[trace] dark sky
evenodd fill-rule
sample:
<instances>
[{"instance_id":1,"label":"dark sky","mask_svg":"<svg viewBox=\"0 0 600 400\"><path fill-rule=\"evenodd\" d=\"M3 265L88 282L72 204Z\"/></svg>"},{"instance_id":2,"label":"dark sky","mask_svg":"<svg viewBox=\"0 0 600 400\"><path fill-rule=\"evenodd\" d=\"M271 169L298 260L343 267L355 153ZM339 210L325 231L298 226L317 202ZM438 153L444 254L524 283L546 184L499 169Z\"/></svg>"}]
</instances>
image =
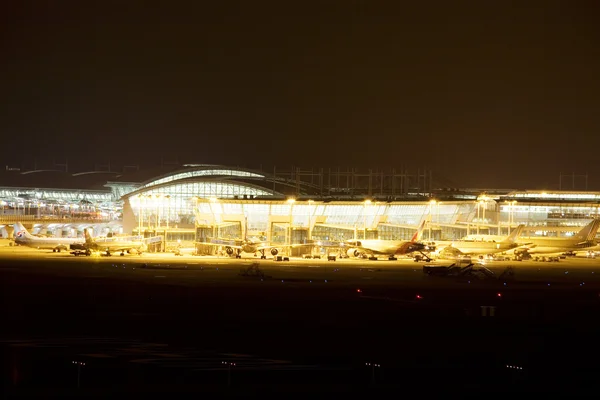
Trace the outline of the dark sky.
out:
<instances>
[{"instance_id":1,"label":"dark sky","mask_svg":"<svg viewBox=\"0 0 600 400\"><path fill-rule=\"evenodd\" d=\"M600 111L600 5L593 1L432 1L428 2L328 1L239 1L159 2L19 1L3 2L0 14L0 68L2 164L19 164L24 160L68 159L73 168L89 169L95 163L147 164L161 159L253 166L352 166L366 168L430 167L434 174L465 187L557 188L560 172L589 173L589 188L600 190Z\"/></svg>"}]
</instances>

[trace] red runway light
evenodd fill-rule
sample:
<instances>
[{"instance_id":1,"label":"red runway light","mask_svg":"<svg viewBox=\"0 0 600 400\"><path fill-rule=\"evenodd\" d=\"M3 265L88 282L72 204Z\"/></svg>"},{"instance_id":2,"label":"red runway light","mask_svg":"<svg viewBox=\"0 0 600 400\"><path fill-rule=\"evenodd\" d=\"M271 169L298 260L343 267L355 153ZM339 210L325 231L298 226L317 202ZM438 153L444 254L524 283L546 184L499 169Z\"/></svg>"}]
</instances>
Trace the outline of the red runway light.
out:
<instances>
[{"instance_id":1,"label":"red runway light","mask_svg":"<svg viewBox=\"0 0 600 400\"><path fill-rule=\"evenodd\" d=\"M497 297L502 297L502 294L501 293L497 293Z\"/></svg>"},{"instance_id":2,"label":"red runway light","mask_svg":"<svg viewBox=\"0 0 600 400\"><path fill-rule=\"evenodd\" d=\"M422 299L422 296L421 296L417 294L416 297L418 299Z\"/></svg>"},{"instance_id":3,"label":"red runway light","mask_svg":"<svg viewBox=\"0 0 600 400\"><path fill-rule=\"evenodd\" d=\"M361 289L357 289L357 293L362 293L362 290Z\"/></svg>"}]
</instances>

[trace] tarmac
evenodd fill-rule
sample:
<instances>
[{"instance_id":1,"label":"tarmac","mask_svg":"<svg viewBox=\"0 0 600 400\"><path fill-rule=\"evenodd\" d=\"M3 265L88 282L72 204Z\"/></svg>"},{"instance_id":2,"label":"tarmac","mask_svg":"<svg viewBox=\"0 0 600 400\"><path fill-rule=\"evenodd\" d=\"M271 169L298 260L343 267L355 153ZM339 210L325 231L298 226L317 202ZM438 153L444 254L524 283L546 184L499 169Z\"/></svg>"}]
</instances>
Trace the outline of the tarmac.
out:
<instances>
[{"instance_id":1,"label":"tarmac","mask_svg":"<svg viewBox=\"0 0 600 400\"><path fill-rule=\"evenodd\" d=\"M600 311L600 260L572 256L559 262L505 261L485 263L494 276L478 274L450 277L423 274L423 265L451 265L449 261L425 263L409 259L393 261L294 259L283 261L183 255L176 257L173 253L82 257L31 248L0 246L0 276L2 333L0 341L8 368L6 385L13 393L45 397L49 392L59 396L74 395L73 360L82 360L87 363L82 385L87 394L158 393L211 393L238 388L240 394L277 390L282 393L302 392L372 393L375 387L400 393L494 393L527 389L550 393L594 390L597 373L594 361L600 354L594 345L600 332L596 317ZM222 362L237 363L232 385L227 386L227 371ZM365 362L382 365L372 384L372 370L365 370Z\"/></svg>"},{"instance_id":2,"label":"tarmac","mask_svg":"<svg viewBox=\"0 0 600 400\"><path fill-rule=\"evenodd\" d=\"M94 278L112 277L129 280L164 283L188 286L205 285L245 285L262 277L262 285L285 283L359 287L375 286L451 288L467 289L494 282L517 289L546 288L600 288L600 260L583 257L569 257L556 262L528 261L490 261L474 264L495 273L492 277L484 279L479 276L449 277L429 276L423 273L423 265L447 266L452 265L453 261L437 260L429 262L417 262L408 258L394 261L378 260L336 259L338 260L292 258L288 261L276 261L272 258L264 260L250 255L239 259L228 257L183 255L178 257L172 253L146 253L141 255L107 256L97 254L90 256L75 256L65 252L57 253L18 246L14 247L0 246L0 270L8 271L69 277ZM254 271L242 272L250 268L259 270L258 274Z\"/></svg>"}]
</instances>

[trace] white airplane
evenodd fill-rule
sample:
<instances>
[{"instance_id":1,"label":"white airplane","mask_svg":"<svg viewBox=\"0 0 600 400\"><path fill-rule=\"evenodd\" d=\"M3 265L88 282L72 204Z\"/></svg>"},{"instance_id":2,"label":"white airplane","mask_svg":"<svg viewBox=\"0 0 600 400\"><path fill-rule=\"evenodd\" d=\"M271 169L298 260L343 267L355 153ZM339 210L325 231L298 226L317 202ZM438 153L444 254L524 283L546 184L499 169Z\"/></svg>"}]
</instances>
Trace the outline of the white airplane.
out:
<instances>
[{"instance_id":1,"label":"white airplane","mask_svg":"<svg viewBox=\"0 0 600 400\"><path fill-rule=\"evenodd\" d=\"M88 256L94 251L105 252L106 256L110 256L112 252L118 252L123 257L126 252L130 254L134 252L140 255L147 249L147 245L143 239L137 237L133 238L128 238L114 237L95 240L91 237L87 229L84 229L85 242L73 244L69 247L74 255L84 254Z\"/></svg>"},{"instance_id":2,"label":"white airplane","mask_svg":"<svg viewBox=\"0 0 600 400\"><path fill-rule=\"evenodd\" d=\"M243 240L219 239L215 239L210 242L197 242L196 245L203 245L215 247L222 247L229 256L235 256L235 258L241 258L241 253L247 253L256 255L260 253L260 259L266 259L265 251L268 250L272 256L276 256L281 248L292 248L306 246L312 246L312 244L278 244L274 245L255 237L247 238L248 227L247 218L245 224L246 227L244 233L245 236Z\"/></svg>"},{"instance_id":3,"label":"white airplane","mask_svg":"<svg viewBox=\"0 0 600 400\"><path fill-rule=\"evenodd\" d=\"M529 243L515 249L515 255L524 254L560 254L568 252L574 252L580 250L587 250L598 245L598 242L595 238L600 225L600 219L595 219L585 226L576 234L572 237L568 238L542 238L534 237L522 238Z\"/></svg>"},{"instance_id":4,"label":"white airplane","mask_svg":"<svg viewBox=\"0 0 600 400\"><path fill-rule=\"evenodd\" d=\"M426 248L425 244L418 242L424 227L426 221L422 221L411 240L391 240L369 239L365 240L353 239L341 243L341 247L349 247L346 253L349 257L363 257L367 256L371 259L376 259L378 255L388 256L388 260L397 260L396 255L404 255L416 252L423 252Z\"/></svg>"},{"instance_id":5,"label":"white airplane","mask_svg":"<svg viewBox=\"0 0 600 400\"><path fill-rule=\"evenodd\" d=\"M502 240L498 241L470 240L442 241L434 243L435 251L431 253L435 257L445 259L460 259L474 255L487 255L504 252L517 248L526 244L516 241L526 225L519 225L513 232Z\"/></svg>"},{"instance_id":6,"label":"white airplane","mask_svg":"<svg viewBox=\"0 0 600 400\"><path fill-rule=\"evenodd\" d=\"M279 252L281 248L291 248L305 246L312 246L312 244L279 244L273 245L253 237L240 240L216 239L210 242L197 242L198 245L204 245L216 247L223 247L229 256L235 256L235 258L241 258L241 253L247 253L256 255L260 253L260 259L266 259L265 253L268 249L271 255L276 256Z\"/></svg>"},{"instance_id":7,"label":"white airplane","mask_svg":"<svg viewBox=\"0 0 600 400\"><path fill-rule=\"evenodd\" d=\"M28 232L26 228L19 222L18 222L13 225L14 230L15 242L19 245L40 249L50 249L54 252L67 251L72 244L84 243L84 238L63 238L43 237L35 236Z\"/></svg>"}]
</instances>

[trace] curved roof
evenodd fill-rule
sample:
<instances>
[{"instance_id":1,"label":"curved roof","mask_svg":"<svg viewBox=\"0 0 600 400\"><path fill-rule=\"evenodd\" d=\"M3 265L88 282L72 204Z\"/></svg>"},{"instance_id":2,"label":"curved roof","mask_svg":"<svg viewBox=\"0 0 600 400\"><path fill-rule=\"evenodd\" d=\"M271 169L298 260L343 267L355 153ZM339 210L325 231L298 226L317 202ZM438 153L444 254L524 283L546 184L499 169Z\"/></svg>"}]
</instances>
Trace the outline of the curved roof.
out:
<instances>
[{"instance_id":1,"label":"curved roof","mask_svg":"<svg viewBox=\"0 0 600 400\"><path fill-rule=\"evenodd\" d=\"M89 190L98 190L107 191L107 188L103 186L106 182L118 174L114 172L109 172L71 173L58 170L34 170L30 171L0 171L0 186L5 187L22 187L31 188L64 189Z\"/></svg>"},{"instance_id":2,"label":"curved roof","mask_svg":"<svg viewBox=\"0 0 600 400\"><path fill-rule=\"evenodd\" d=\"M317 194L317 188L304 182L298 182L281 178L277 178L267 173L241 167L233 167L209 164L188 164L181 167L143 181L134 191L128 193L123 197L127 197L167 185L178 183L201 182L212 182L217 181L232 184L238 183L240 186L251 187L270 193L271 196L279 197L294 194L298 190L303 194Z\"/></svg>"},{"instance_id":3,"label":"curved roof","mask_svg":"<svg viewBox=\"0 0 600 400\"><path fill-rule=\"evenodd\" d=\"M123 196L123 198L132 197L142 193L153 191L176 186L182 184L196 183L215 184L235 185L247 189L252 189L256 191L262 196L271 196L282 197L283 194L252 183L235 180L223 179L219 177L211 177L213 178L203 177L199 179L197 177L184 179L176 180L162 182L158 184L147 187L141 187Z\"/></svg>"},{"instance_id":4,"label":"curved roof","mask_svg":"<svg viewBox=\"0 0 600 400\"><path fill-rule=\"evenodd\" d=\"M234 169L230 168L215 166L203 166L192 169L182 170L160 176L143 183L140 187L145 188L164 183L184 179L198 177L215 177L220 176L250 178L260 178L265 179L265 175L254 172L245 169L239 168Z\"/></svg>"}]
</instances>

